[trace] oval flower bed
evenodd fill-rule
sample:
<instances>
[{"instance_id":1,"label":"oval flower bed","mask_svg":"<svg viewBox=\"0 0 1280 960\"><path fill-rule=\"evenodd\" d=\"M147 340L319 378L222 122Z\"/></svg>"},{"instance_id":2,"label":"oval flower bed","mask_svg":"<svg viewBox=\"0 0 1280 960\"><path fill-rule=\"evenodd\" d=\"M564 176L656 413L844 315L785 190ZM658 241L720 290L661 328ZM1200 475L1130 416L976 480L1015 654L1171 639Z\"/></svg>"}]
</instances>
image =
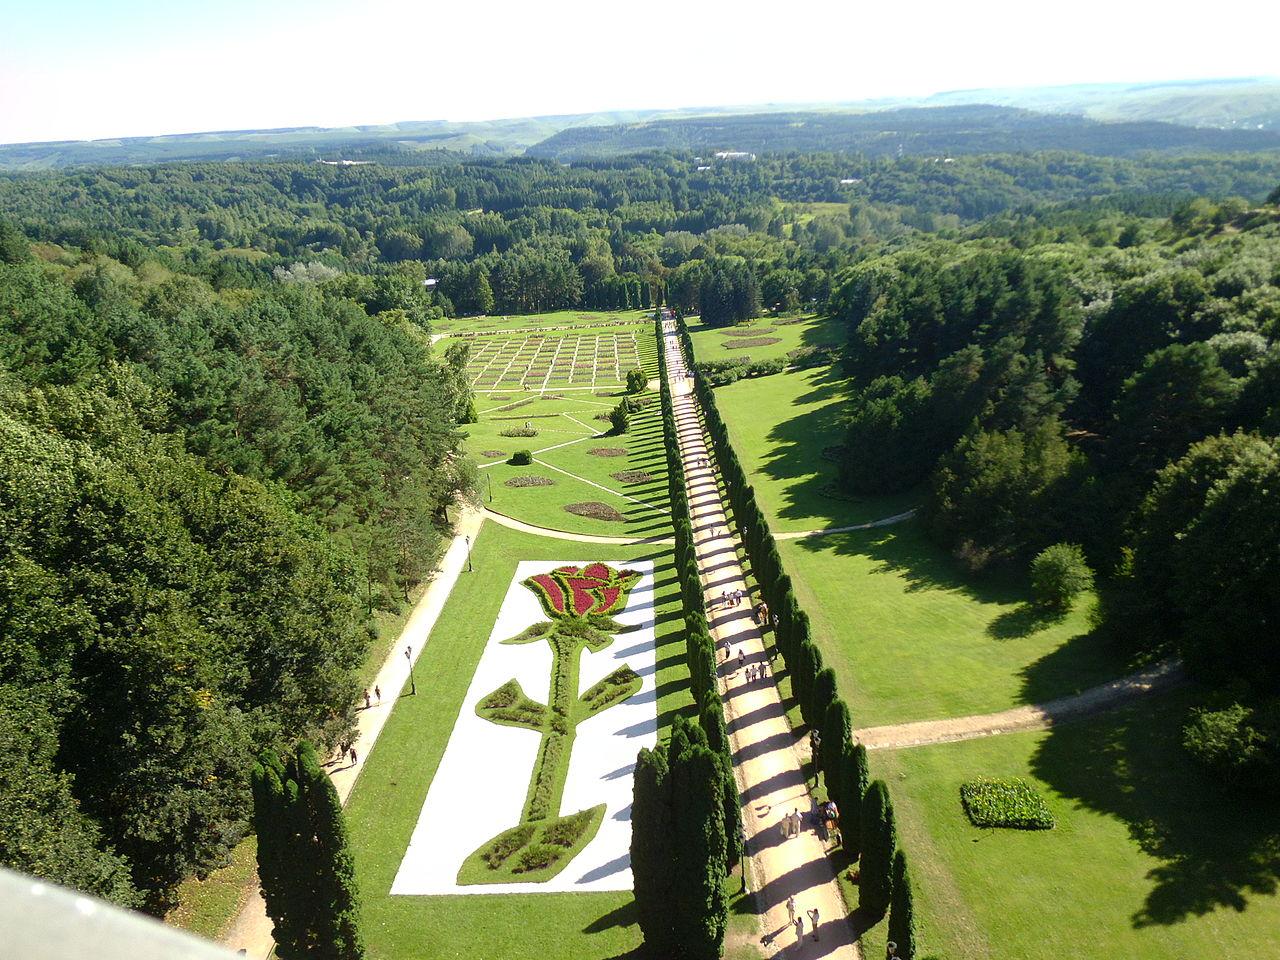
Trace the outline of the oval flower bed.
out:
<instances>
[{"instance_id":1,"label":"oval flower bed","mask_svg":"<svg viewBox=\"0 0 1280 960\"><path fill-rule=\"evenodd\" d=\"M596 501L567 504L563 507L565 511L575 515L610 522L622 522L626 519L624 515L610 505Z\"/></svg>"},{"instance_id":2,"label":"oval flower bed","mask_svg":"<svg viewBox=\"0 0 1280 960\"><path fill-rule=\"evenodd\" d=\"M1055 821L1044 800L1025 779L1017 777L1005 778L979 778L962 785L960 791L963 805L972 823L980 827L997 827L1032 830L1054 828Z\"/></svg>"}]
</instances>

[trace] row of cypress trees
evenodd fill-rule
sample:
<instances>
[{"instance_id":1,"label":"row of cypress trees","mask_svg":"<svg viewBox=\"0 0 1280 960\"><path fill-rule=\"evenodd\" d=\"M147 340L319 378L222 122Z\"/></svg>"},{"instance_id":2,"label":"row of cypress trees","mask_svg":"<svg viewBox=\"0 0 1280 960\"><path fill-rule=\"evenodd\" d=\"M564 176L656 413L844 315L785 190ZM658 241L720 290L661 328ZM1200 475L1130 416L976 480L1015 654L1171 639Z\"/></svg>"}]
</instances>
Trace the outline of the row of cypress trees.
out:
<instances>
[{"instance_id":1,"label":"row of cypress trees","mask_svg":"<svg viewBox=\"0 0 1280 960\"><path fill-rule=\"evenodd\" d=\"M699 726L678 715L674 721L670 742L639 751L634 778L632 819L631 860L635 898L645 944L650 956L673 960L716 960L721 954L727 921L728 904L724 888L727 841L721 807L723 779L722 761Z\"/></svg>"},{"instance_id":2,"label":"row of cypress trees","mask_svg":"<svg viewBox=\"0 0 1280 960\"><path fill-rule=\"evenodd\" d=\"M693 371L695 389L735 520L763 597L775 619L775 641L792 679L792 689L806 724L821 733L819 756L814 757L816 772L822 775L828 795L839 807L843 847L850 857L861 857L859 909L869 917L880 918L890 912L890 937L897 945L897 955L909 960L918 953L913 897L906 853L898 849L892 802L884 781L870 782L865 746L852 742L851 712L840 696L834 671L825 665L821 652L813 641L808 616L800 606L767 521L728 436L727 428L718 410L712 388L702 373ZM682 320L678 322L680 343L687 356L692 356L692 344Z\"/></svg>"}]
</instances>

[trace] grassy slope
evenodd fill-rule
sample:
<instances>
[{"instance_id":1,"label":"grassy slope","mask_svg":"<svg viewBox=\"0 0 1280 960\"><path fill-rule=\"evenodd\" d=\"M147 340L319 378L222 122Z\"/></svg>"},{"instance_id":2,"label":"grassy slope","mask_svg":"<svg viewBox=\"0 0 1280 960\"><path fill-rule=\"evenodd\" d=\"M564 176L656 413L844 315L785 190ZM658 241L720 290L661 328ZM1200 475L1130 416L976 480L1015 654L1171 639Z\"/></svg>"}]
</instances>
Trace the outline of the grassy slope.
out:
<instances>
[{"instance_id":1,"label":"grassy slope","mask_svg":"<svg viewBox=\"0 0 1280 960\"><path fill-rule=\"evenodd\" d=\"M998 955L1034 960L1103 955L1164 960L1216 956L1280 957L1280 899L1274 895L1280 870L1280 837L1274 807L1263 809L1206 781L1189 761L1177 739L1192 693L1182 692L1048 731L871 754L873 776L886 777L893 789L900 837L911 854L918 889L917 916L924 920L925 953L960 960ZM968 824L958 800L960 783L979 775L1026 776L1046 799L1059 825L1050 832L980 830ZM881 956L886 930L882 924L864 937L869 956Z\"/></svg>"},{"instance_id":2,"label":"grassy slope","mask_svg":"<svg viewBox=\"0 0 1280 960\"><path fill-rule=\"evenodd\" d=\"M397 704L355 788L348 807L348 819L364 902L365 932L371 958L431 958L484 956L490 960L526 960L531 957L596 958L625 954L640 942L629 894L533 894L517 896L391 897L388 892L445 746L455 718L517 562L524 559L606 560L653 559L658 583L658 681L660 722L667 727L675 712L691 705L683 653L678 597L669 550L603 547L585 551L572 544L523 534L488 523L478 536L473 554L475 573L461 577L417 665L419 696L402 698Z\"/></svg>"},{"instance_id":3,"label":"grassy slope","mask_svg":"<svg viewBox=\"0 0 1280 960\"><path fill-rule=\"evenodd\" d=\"M717 405L729 427L732 443L749 475L762 509L769 517L775 533L866 522L901 512L919 501L912 495L851 501L834 498L823 493L836 478L835 464L822 457L823 449L841 442L844 434L842 381L832 367L820 367L736 382L716 390Z\"/></svg>"},{"instance_id":4,"label":"grassy slope","mask_svg":"<svg viewBox=\"0 0 1280 960\"><path fill-rule=\"evenodd\" d=\"M885 528L781 543L780 548L827 664L834 667L858 727L988 712L1072 693L1114 676L1120 669L1088 634L1088 598L1082 601L1062 620L1045 622L1031 612L1024 585L1006 580L975 580L959 575L953 562L929 542L914 521Z\"/></svg>"}]
</instances>

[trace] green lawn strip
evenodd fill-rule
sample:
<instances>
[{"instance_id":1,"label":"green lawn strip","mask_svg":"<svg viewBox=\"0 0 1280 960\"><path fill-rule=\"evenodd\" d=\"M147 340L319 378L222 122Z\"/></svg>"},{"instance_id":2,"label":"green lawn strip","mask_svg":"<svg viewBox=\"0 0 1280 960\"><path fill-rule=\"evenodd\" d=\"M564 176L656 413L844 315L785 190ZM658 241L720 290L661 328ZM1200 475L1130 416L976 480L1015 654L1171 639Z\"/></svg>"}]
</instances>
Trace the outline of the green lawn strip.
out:
<instances>
[{"instance_id":1,"label":"green lawn strip","mask_svg":"<svg viewBox=\"0 0 1280 960\"><path fill-rule=\"evenodd\" d=\"M434 321L432 325L432 333L458 334L474 331L511 331L530 332L554 326L589 327L619 321L639 323L652 320L652 311L623 310L615 311L595 311L571 309L539 314L451 318Z\"/></svg>"},{"instance_id":2,"label":"green lawn strip","mask_svg":"<svg viewBox=\"0 0 1280 960\"><path fill-rule=\"evenodd\" d=\"M1124 673L1128 666L1089 632L1088 618L1093 596L1082 597L1062 619L1043 620L1031 605L1029 590L1016 579L966 577L951 559L929 541L916 520L890 527L783 542L778 544L827 665L834 668L857 727L987 713L1076 693Z\"/></svg>"},{"instance_id":3,"label":"green lawn strip","mask_svg":"<svg viewBox=\"0 0 1280 960\"><path fill-rule=\"evenodd\" d=\"M211 940L217 940L225 933L252 891L256 876L256 837L251 836L236 846L232 852L230 864L209 874L206 879L188 878L177 889L178 905L165 916L165 922Z\"/></svg>"},{"instance_id":4,"label":"green lawn strip","mask_svg":"<svg viewBox=\"0 0 1280 960\"><path fill-rule=\"evenodd\" d=\"M924 953L959 960L997 955L1039 960L1105 954L1154 960L1215 956L1280 956L1280 832L1274 804L1263 805L1205 778L1180 746L1180 729L1196 691L1182 690L1144 699L1114 711L1042 732L1017 733L958 743L870 753L872 775L890 782L901 842L912 854L911 866L917 883L917 917L923 925ZM1025 778L1043 797L1058 825L1047 831L985 830L971 826L960 803L960 785L978 776ZM886 931L882 924L863 937L867 956L883 956Z\"/></svg>"},{"instance_id":5,"label":"green lawn strip","mask_svg":"<svg viewBox=\"0 0 1280 960\"><path fill-rule=\"evenodd\" d=\"M919 503L917 494L850 500L829 495L836 476L836 464L822 455L825 449L843 442L845 409L843 382L831 366L740 381L715 390L717 405L727 425L732 442L775 534L869 522L900 513Z\"/></svg>"},{"instance_id":6,"label":"green lawn strip","mask_svg":"<svg viewBox=\"0 0 1280 960\"><path fill-rule=\"evenodd\" d=\"M418 696L400 698L363 770L348 807L348 818L364 904L365 934L371 958L438 958L482 955L493 960L526 960L530 957L593 958L618 956L636 947L641 942L630 895L596 893L411 897L390 897L389 891L488 635L519 560L605 561L654 560L657 586L658 702L660 728L666 731L676 711L691 711L678 595L669 548L585 546L524 534L487 522L477 538L473 552L474 573L462 574L417 664Z\"/></svg>"},{"instance_id":7,"label":"green lawn strip","mask_svg":"<svg viewBox=\"0 0 1280 960\"><path fill-rule=\"evenodd\" d=\"M841 345L845 339L844 328L836 321L830 318L807 315L792 315L778 318L764 317L732 327L709 327L695 319L688 322L689 333L694 345L695 361L748 358L753 361L782 357L801 347L833 347ZM776 343L746 348L734 347L735 342L760 338L777 339Z\"/></svg>"}]
</instances>

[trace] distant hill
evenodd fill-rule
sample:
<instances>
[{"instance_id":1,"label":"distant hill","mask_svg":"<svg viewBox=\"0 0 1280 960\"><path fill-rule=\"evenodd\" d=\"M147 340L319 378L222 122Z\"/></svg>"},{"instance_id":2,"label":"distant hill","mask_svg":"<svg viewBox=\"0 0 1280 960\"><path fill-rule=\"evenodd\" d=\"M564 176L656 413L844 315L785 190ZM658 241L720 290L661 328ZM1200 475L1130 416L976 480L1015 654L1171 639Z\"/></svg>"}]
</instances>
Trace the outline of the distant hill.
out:
<instances>
[{"instance_id":1,"label":"distant hill","mask_svg":"<svg viewBox=\"0 0 1280 960\"><path fill-rule=\"evenodd\" d=\"M510 156L529 151L537 156L606 155L619 151L686 146L696 150L710 149L694 130L710 130L712 138L752 132L773 151L782 142L831 144L820 149L843 149L854 128L865 152L897 151L893 127L900 126L913 145L904 142L903 152L974 152L973 142L991 138L981 150L1036 149L1047 144L1058 148L1069 135L1083 143L1122 139L1125 149L1255 149L1259 141L1188 137L1158 128L1161 123L1229 131L1280 131L1280 79L1245 78L1136 84L1101 84L950 91L923 98L897 98L853 102L694 107L681 109L619 111L472 122L422 121L334 128L304 127L195 133L149 137L0 145L0 169L35 169L70 166L208 160L377 158L395 154L398 160L438 161L440 149L475 156ZM1073 116L1067 127L1010 115L907 113L908 108L937 107L972 109L977 104ZM1083 119L1157 125L1151 129L1069 129ZM884 143L875 145L871 128L881 124ZM1070 147L1088 152L1118 152L1104 143L1100 148ZM939 127L931 132L918 128L921 118ZM768 130L794 124L792 132ZM966 123L971 125L967 138L960 136ZM692 126L658 126L671 121ZM645 124L644 134L629 128ZM875 115L879 120L849 120ZM605 127L620 128L604 135Z\"/></svg>"},{"instance_id":2,"label":"distant hill","mask_svg":"<svg viewBox=\"0 0 1280 960\"><path fill-rule=\"evenodd\" d=\"M564 129L526 150L527 155L564 161L618 155L653 149L686 150L707 154L724 150L764 153L828 151L886 155L898 154L931 155L1066 150L1105 156L1123 156L1151 150L1217 152L1280 149L1280 131L1222 130L1153 122L1102 122L1072 115L1038 113L1014 108L972 104L960 106L917 107L861 113L822 112L761 114L727 117L648 121L642 123Z\"/></svg>"}]
</instances>

